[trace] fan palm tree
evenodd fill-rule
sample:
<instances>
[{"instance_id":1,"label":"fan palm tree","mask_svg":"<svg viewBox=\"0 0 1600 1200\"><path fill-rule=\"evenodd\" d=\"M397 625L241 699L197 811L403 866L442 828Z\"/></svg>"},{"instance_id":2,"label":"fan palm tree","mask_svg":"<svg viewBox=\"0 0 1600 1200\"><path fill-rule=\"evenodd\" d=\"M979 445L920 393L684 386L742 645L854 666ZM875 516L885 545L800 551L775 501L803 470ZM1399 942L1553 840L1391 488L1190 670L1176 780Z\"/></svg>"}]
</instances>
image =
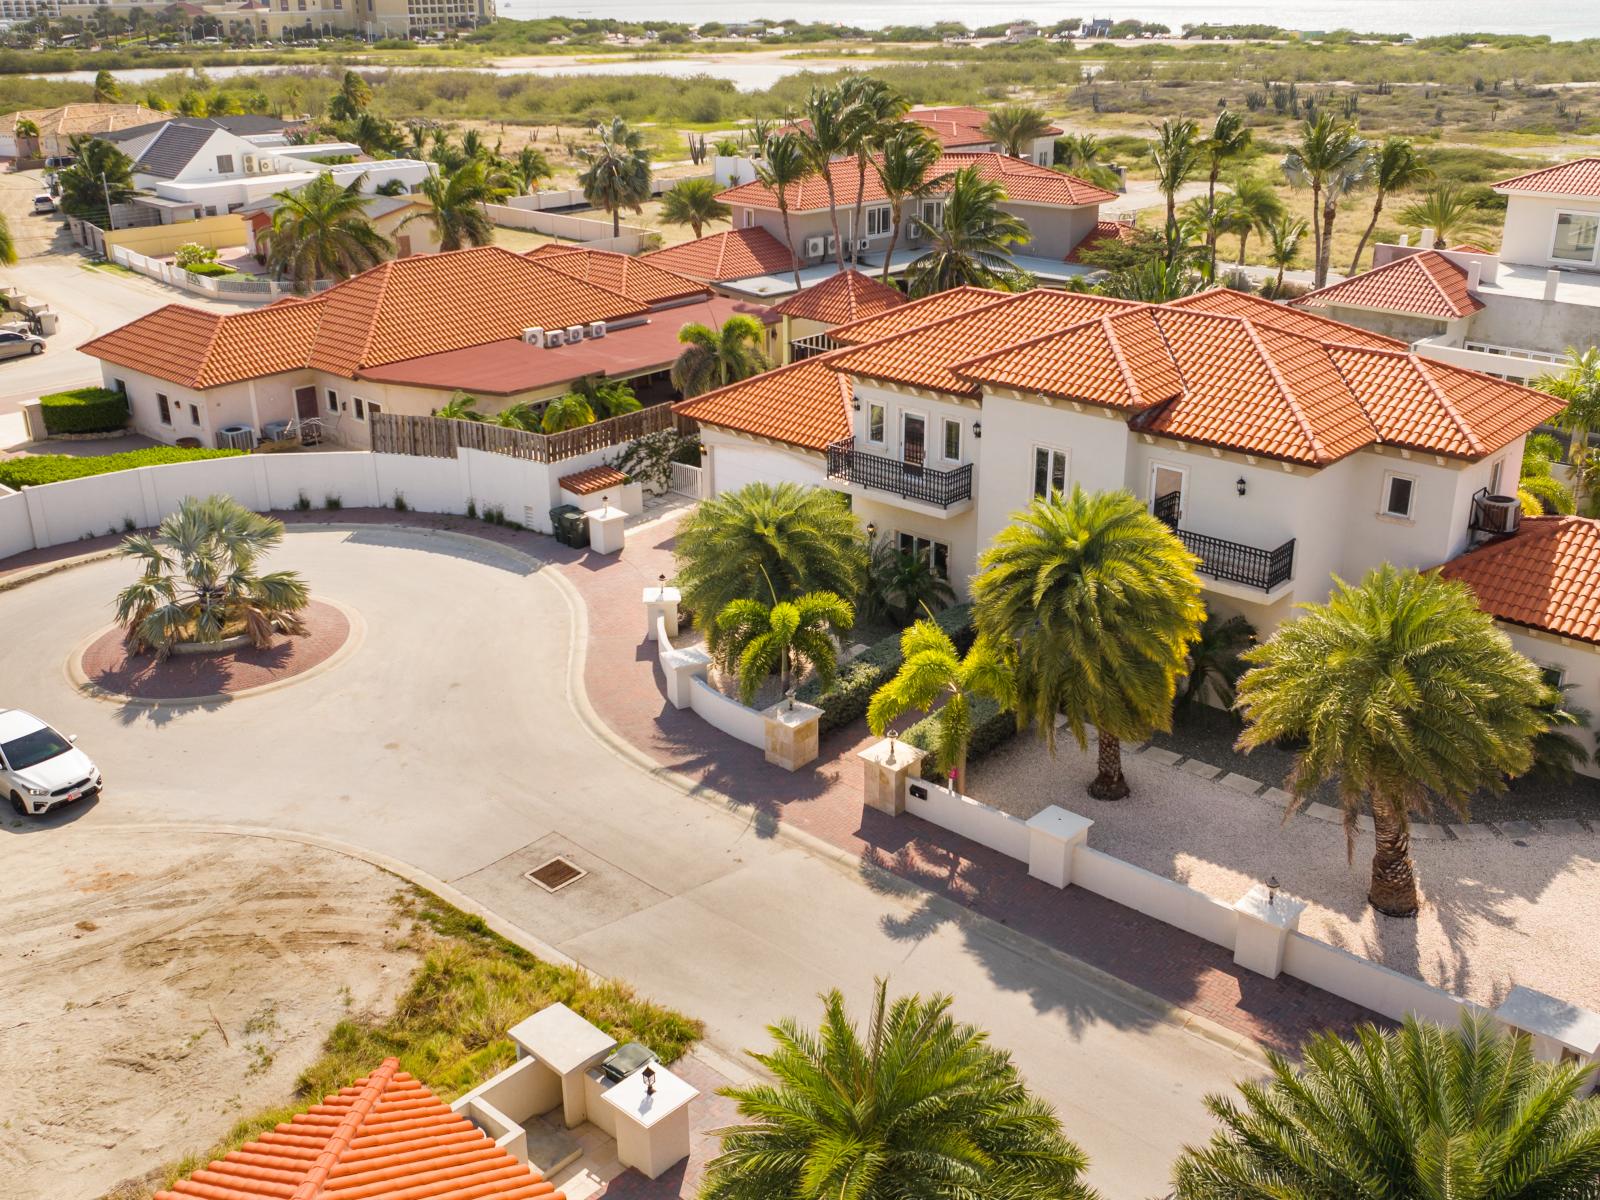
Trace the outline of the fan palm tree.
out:
<instances>
[{"instance_id":1,"label":"fan palm tree","mask_svg":"<svg viewBox=\"0 0 1600 1200\"><path fill-rule=\"evenodd\" d=\"M1461 815L1477 790L1504 791L1506 779L1526 772L1532 764L1532 741L1547 725L1539 707L1550 699L1537 667L1515 650L1463 584L1385 564L1354 587L1339 580L1328 603L1306 605L1302 616L1279 627L1273 638L1244 655L1253 668L1239 682L1239 704L1248 722L1237 744L1245 750L1287 739L1305 740L1288 782L1296 809L1324 782L1336 778L1352 855L1356 818L1369 806L1376 835L1368 902L1385 915L1407 917L1417 914L1418 895L1410 848L1410 818L1442 800Z\"/></svg>"},{"instance_id":2,"label":"fan palm tree","mask_svg":"<svg viewBox=\"0 0 1600 1200\"><path fill-rule=\"evenodd\" d=\"M766 329L753 317L741 314L730 317L717 329L698 323L688 323L679 330L678 341L685 346L669 370L672 385L684 396L690 397L752 377L768 369L770 365L761 349Z\"/></svg>"},{"instance_id":3,"label":"fan palm tree","mask_svg":"<svg viewBox=\"0 0 1600 1200\"><path fill-rule=\"evenodd\" d=\"M555 172L546 155L531 145L525 145L520 150L507 171L507 175L516 186L518 194L532 194L543 180L553 178Z\"/></svg>"},{"instance_id":4,"label":"fan palm tree","mask_svg":"<svg viewBox=\"0 0 1600 1200\"><path fill-rule=\"evenodd\" d=\"M1173 1169L1176 1200L1229 1200L1269 1196L1279 1200L1364 1200L1376 1196L1465 1200L1563 1200L1600 1195L1600 1104L1584 1095L1590 1071L1574 1063L1539 1063L1527 1035L1500 1030L1489 1015L1466 1013L1455 1031L1408 1016L1399 1031L1362 1026L1350 1042L1322 1032L1305 1045L1299 1066L1277 1052L1268 1052L1270 1079L1239 1084L1240 1099L1208 1095L1205 1104L1220 1126L1205 1147L1187 1147Z\"/></svg>"},{"instance_id":5,"label":"fan palm tree","mask_svg":"<svg viewBox=\"0 0 1600 1200\"><path fill-rule=\"evenodd\" d=\"M932 748L936 767L958 792L966 780L966 756L972 733L972 699L985 695L1005 710L1016 704L1015 674L1004 647L987 638L977 638L964 657L937 623L926 619L917 621L901 635L902 664L898 672L875 693L868 707L867 722L874 735L882 736L896 719L911 709L927 713L938 704Z\"/></svg>"},{"instance_id":6,"label":"fan palm tree","mask_svg":"<svg viewBox=\"0 0 1600 1200\"><path fill-rule=\"evenodd\" d=\"M880 279L887 284L904 216L906 202L921 198L944 186L949 177L948 172L936 176L931 174L943 155L942 146L918 124L902 123L884 142L874 165L880 184L891 206L891 230Z\"/></svg>"},{"instance_id":7,"label":"fan palm tree","mask_svg":"<svg viewBox=\"0 0 1600 1200\"><path fill-rule=\"evenodd\" d=\"M1275 188L1265 180L1249 175L1238 175L1230 183L1230 192L1218 203L1219 218L1226 232L1235 233L1239 238L1238 266L1244 266L1247 239L1253 232L1265 233L1271 225L1284 216L1286 209Z\"/></svg>"},{"instance_id":8,"label":"fan palm tree","mask_svg":"<svg viewBox=\"0 0 1600 1200\"><path fill-rule=\"evenodd\" d=\"M546 405L540 418L540 433L554 434L595 423L596 416L588 399L580 393L570 392L552 400Z\"/></svg>"},{"instance_id":9,"label":"fan palm tree","mask_svg":"<svg viewBox=\"0 0 1600 1200\"><path fill-rule=\"evenodd\" d=\"M1460 239L1466 232L1480 223L1478 210L1461 185L1453 182L1445 182L1426 192L1421 199L1403 208L1399 215L1406 224L1419 228L1430 228L1435 232L1437 246L1445 246Z\"/></svg>"},{"instance_id":10,"label":"fan palm tree","mask_svg":"<svg viewBox=\"0 0 1600 1200\"><path fill-rule=\"evenodd\" d=\"M712 178L690 178L672 187L663 194L661 216L664 221L673 224L690 226L696 239L700 238L706 225L730 219L731 209L717 198L722 189Z\"/></svg>"},{"instance_id":11,"label":"fan palm tree","mask_svg":"<svg viewBox=\"0 0 1600 1200\"><path fill-rule=\"evenodd\" d=\"M907 274L908 291L914 296L924 296L962 286L996 286L1012 269L1010 246L1027 241L1030 235L1025 221L999 208L1006 195L998 181L984 180L974 165L953 173L945 200L942 224L936 226L917 216L915 226L932 243L926 253L913 262Z\"/></svg>"},{"instance_id":12,"label":"fan palm tree","mask_svg":"<svg viewBox=\"0 0 1600 1200\"><path fill-rule=\"evenodd\" d=\"M879 78L862 74L848 77L841 90L848 103L849 144L857 164L857 189L851 224L851 259L855 260L854 242L864 235L863 212L868 168L887 139L903 125L902 119L910 106L910 101Z\"/></svg>"},{"instance_id":13,"label":"fan palm tree","mask_svg":"<svg viewBox=\"0 0 1600 1200\"><path fill-rule=\"evenodd\" d=\"M139 193L132 177L132 160L113 144L95 137L80 135L71 138L70 145L75 162L59 171L57 177L61 192L61 208L70 215L95 222L109 221L108 207L126 203Z\"/></svg>"},{"instance_id":14,"label":"fan palm tree","mask_svg":"<svg viewBox=\"0 0 1600 1200\"><path fill-rule=\"evenodd\" d=\"M789 248L796 291L801 289L799 258L795 253L788 206L790 188L799 184L810 172L802 140L798 135L786 132L768 137L763 146L762 160L755 165L756 179L774 193L782 222L786 244Z\"/></svg>"},{"instance_id":15,"label":"fan palm tree","mask_svg":"<svg viewBox=\"0 0 1600 1200\"><path fill-rule=\"evenodd\" d=\"M1051 1108L1027 1091L1007 1053L989 1045L985 1032L952 1019L948 996L904 996L889 1004L886 983L879 979L865 1031L857 1031L837 990L825 994L822 1027L812 1033L789 1018L769 1028L775 1049L754 1055L772 1081L727 1088L748 1123L719 1131L723 1151L708 1166L700 1200L905 1200L1034 1200L1092 1200L1095 1194L1082 1180L1088 1159L1065 1137Z\"/></svg>"},{"instance_id":16,"label":"fan palm tree","mask_svg":"<svg viewBox=\"0 0 1600 1200\"><path fill-rule=\"evenodd\" d=\"M1252 145L1253 136L1242 115L1234 110L1225 108L1217 114L1211 131L1201 144L1201 152L1208 169L1207 209L1213 213L1217 212L1216 190L1223 168L1244 156ZM1213 221L1207 231L1206 251L1214 273L1216 252L1217 224Z\"/></svg>"},{"instance_id":17,"label":"fan palm tree","mask_svg":"<svg viewBox=\"0 0 1600 1200\"><path fill-rule=\"evenodd\" d=\"M679 586L685 607L706 620L709 638L715 639L714 616L735 600L769 597L776 601L792 601L809 592L828 592L842 596L859 595L868 560L861 528L842 493L790 483L772 484L757 482L702 502L680 524L674 544Z\"/></svg>"},{"instance_id":18,"label":"fan palm tree","mask_svg":"<svg viewBox=\"0 0 1600 1200\"><path fill-rule=\"evenodd\" d=\"M364 174L341 186L331 173L319 173L305 187L276 193L271 225L257 238L269 267L291 279L297 291L305 292L320 278L346 279L393 256L394 245L373 227L365 212Z\"/></svg>"},{"instance_id":19,"label":"fan palm tree","mask_svg":"<svg viewBox=\"0 0 1600 1200\"><path fill-rule=\"evenodd\" d=\"M1166 526L1125 490L1088 494L1075 486L1070 496L1036 500L1013 518L984 554L972 589L978 632L1012 648L1017 659L1018 718L1038 727L1053 752L1056 714L1061 713L1080 747L1087 747L1086 727L1092 723L1098 730L1098 770L1088 794L1100 799L1120 799L1129 793L1121 765L1120 742L1170 728L1175 688L1204 615L1195 560Z\"/></svg>"},{"instance_id":20,"label":"fan palm tree","mask_svg":"<svg viewBox=\"0 0 1600 1200\"><path fill-rule=\"evenodd\" d=\"M1042 109L1023 103L1010 103L1001 105L990 111L985 120L983 131L1006 155L1018 158L1026 158L1033 142L1047 135L1051 127L1047 116Z\"/></svg>"},{"instance_id":21,"label":"fan palm tree","mask_svg":"<svg viewBox=\"0 0 1600 1200\"><path fill-rule=\"evenodd\" d=\"M403 228L415 221L425 221L433 226L442 252L492 244L494 240L494 226L484 206L505 199L511 192L510 185L481 159L472 159L448 178L432 172L417 185L416 192L429 203L427 209L406 217L398 228Z\"/></svg>"},{"instance_id":22,"label":"fan palm tree","mask_svg":"<svg viewBox=\"0 0 1600 1200\"><path fill-rule=\"evenodd\" d=\"M1369 160L1367 143L1360 137L1353 125L1336 120L1331 112L1324 110L1303 123L1299 143L1284 157L1284 170L1292 186L1310 186L1312 197L1314 248L1314 287L1320 288L1326 285L1339 198L1360 185L1366 176Z\"/></svg>"},{"instance_id":23,"label":"fan palm tree","mask_svg":"<svg viewBox=\"0 0 1600 1200\"><path fill-rule=\"evenodd\" d=\"M117 594L116 615L135 651L151 650L162 660L180 640L214 644L241 631L260 649L269 646L275 633L298 634L306 632L300 614L310 599L302 577L291 571L260 573L257 568L264 555L283 541L283 522L251 511L224 494L205 498L187 497L160 525L155 535L133 534L124 539L118 553L143 564L140 577Z\"/></svg>"},{"instance_id":24,"label":"fan palm tree","mask_svg":"<svg viewBox=\"0 0 1600 1200\"><path fill-rule=\"evenodd\" d=\"M587 202L610 213L613 223L613 237L620 236L620 212L625 208L636 213L642 211L642 205L650 199L652 178L649 152L640 133L629 128L621 117L614 117L608 126L602 127L598 142L578 149L577 154L586 167L577 179Z\"/></svg>"},{"instance_id":25,"label":"fan palm tree","mask_svg":"<svg viewBox=\"0 0 1600 1200\"><path fill-rule=\"evenodd\" d=\"M1156 185L1165 198L1166 212L1165 226L1169 243L1175 241L1177 227L1176 194L1199 167L1202 154L1202 144L1195 121L1167 119L1160 125L1152 149L1152 156L1156 171Z\"/></svg>"},{"instance_id":26,"label":"fan palm tree","mask_svg":"<svg viewBox=\"0 0 1600 1200\"><path fill-rule=\"evenodd\" d=\"M1583 350L1568 348L1564 371L1557 375L1545 375L1533 381L1533 386L1563 401L1566 407L1555 418L1553 423L1571 436L1567 459L1574 464L1581 464L1588 458L1591 433L1600 428L1600 348L1590 347ZM1575 473L1580 497L1583 489L1584 473L1580 471Z\"/></svg>"},{"instance_id":27,"label":"fan palm tree","mask_svg":"<svg viewBox=\"0 0 1600 1200\"><path fill-rule=\"evenodd\" d=\"M732 666L737 673L741 703L750 704L768 678L777 673L779 689L785 692L804 667L813 671L824 689L832 685L837 669L837 639L847 632L855 619L852 606L838 595L827 592L809 592L792 601L775 601L770 607L750 598L732 601L717 614L718 646L725 666Z\"/></svg>"},{"instance_id":28,"label":"fan palm tree","mask_svg":"<svg viewBox=\"0 0 1600 1200\"><path fill-rule=\"evenodd\" d=\"M1375 189L1374 202L1369 222L1363 233L1351 262L1350 273L1357 274L1366 245L1373 234L1387 199L1392 195L1413 189L1433 179L1433 170L1422 163L1409 139L1390 136L1372 153L1370 179Z\"/></svg>"},{"instance_id":29,"label":"fan palm tree","mask_svg":"<svg viewBox=\"0 0 1600 1200\"><path fill-rule=\"evenodd\" d=\"M836 188L830 168L833 160L853 153L854 130L849 112L848 99L842 88L820 88L812 87L801 109L806 124L799 141L809 174L819 174L823 180L828 199L830 219L835 243L837 266L840 271L845 270L844 245L838 220Z\"/></svg>"},{"instance_id":30,"label":"fan palm tree","mask_svg":"<svg viewBox=\"0 0 1600 1200\"><path fill-rule=\"evenodd\" d=\"M1302 219L1283 214L1267 226L1264 231L1269 243L1266 261L1277 270L1274 286L1274 296L1282 294L1285 272L1297 262L1308 224Z\"/></svg>"}]
</instances>

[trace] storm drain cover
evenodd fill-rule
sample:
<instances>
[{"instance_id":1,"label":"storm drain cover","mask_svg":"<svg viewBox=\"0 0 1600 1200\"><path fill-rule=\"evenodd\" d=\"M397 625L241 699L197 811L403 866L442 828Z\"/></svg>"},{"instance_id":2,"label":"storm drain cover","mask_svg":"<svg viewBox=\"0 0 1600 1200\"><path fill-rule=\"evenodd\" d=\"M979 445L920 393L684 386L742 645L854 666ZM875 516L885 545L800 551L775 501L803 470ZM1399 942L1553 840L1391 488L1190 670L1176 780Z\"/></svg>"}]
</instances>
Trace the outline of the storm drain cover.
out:
<instances>
[{"instance_id":1,"label":"storm drain cover","mask_svg":"<svg viewBox=\"0 0 1600 1200\"><path fill-rule=\"evenodd\" d=\"M558 856L549 860L540 866L526 873L525 877L548 892L554 893L583 877L587 872L565 859Z\"/></svg>"}]
</instances>

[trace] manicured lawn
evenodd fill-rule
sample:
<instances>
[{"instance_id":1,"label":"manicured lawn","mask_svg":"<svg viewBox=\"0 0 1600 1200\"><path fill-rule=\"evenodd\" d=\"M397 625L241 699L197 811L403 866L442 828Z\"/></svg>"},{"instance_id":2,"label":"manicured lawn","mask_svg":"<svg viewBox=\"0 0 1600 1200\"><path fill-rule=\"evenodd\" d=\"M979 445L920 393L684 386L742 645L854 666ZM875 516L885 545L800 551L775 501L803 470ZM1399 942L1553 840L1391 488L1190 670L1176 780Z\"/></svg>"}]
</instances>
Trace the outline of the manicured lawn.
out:
<instances>
[{"instance_id":1,"label":"manicured lawn","mask_svg":"<svg viewBox=\"0 0 1600 1200\"><path fill-rule=\"evenodd\" d=\"M189 449L174 447L152 447L138 450L100 456L45 455L21 457L0 461L0 486L15 489L152 465L160 465L234 456L243 452L237 450Z\"/></svg>"}]
</instances>

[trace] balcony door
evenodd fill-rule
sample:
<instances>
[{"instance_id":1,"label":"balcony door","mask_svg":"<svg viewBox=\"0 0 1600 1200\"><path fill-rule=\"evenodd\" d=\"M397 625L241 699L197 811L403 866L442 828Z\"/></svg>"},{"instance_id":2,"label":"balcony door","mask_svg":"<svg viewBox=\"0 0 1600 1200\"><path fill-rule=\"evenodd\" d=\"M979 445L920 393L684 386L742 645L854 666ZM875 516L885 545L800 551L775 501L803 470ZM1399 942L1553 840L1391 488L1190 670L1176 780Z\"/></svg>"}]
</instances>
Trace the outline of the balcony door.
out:
<instances>
[{"instance_id":1,"label":"balcony door","mask_svg":"<svg viewBox=\"0 0 1600 1200\"><path fill-rule=\"evenodd\" d=\"M1151 512L1175 530L1183 514L1186 483L1186 470L1159 463L1152 464L1150 494Z\"/></svg>"},{"instance_id":2,"label":"balcony door","mask_svg":"<svg viewBox=\"0 0 1600 1200\"><path fill-rule=\"evenodd\" d=\"M902 415L902 457L907 469L920 470L925 462L926 454L927 420L920 414L907 412Z\"/></svg>"}]
</instances>

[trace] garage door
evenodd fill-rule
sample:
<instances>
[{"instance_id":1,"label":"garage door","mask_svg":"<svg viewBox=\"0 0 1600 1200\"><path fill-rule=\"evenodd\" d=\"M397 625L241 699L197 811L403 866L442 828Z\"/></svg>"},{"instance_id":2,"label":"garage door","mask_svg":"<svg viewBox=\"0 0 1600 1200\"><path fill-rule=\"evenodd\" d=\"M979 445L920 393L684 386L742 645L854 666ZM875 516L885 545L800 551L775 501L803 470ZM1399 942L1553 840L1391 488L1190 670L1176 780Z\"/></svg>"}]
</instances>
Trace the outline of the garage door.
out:
<instances>
[{"instance_id":1,"label":"garage door","mask_svg":"<svg viewBox=\"0 0 1600 1200\"><path fill-rule=\"evenodd\" d=\"M809 456L768 447L718 443L711 447L713 463L713 482L717 493L735 491L750 483L759 481L771 483L792 482L808 485L822 485L825 480L825 465L822 455Z\"/></svg>"}]
</instances>

